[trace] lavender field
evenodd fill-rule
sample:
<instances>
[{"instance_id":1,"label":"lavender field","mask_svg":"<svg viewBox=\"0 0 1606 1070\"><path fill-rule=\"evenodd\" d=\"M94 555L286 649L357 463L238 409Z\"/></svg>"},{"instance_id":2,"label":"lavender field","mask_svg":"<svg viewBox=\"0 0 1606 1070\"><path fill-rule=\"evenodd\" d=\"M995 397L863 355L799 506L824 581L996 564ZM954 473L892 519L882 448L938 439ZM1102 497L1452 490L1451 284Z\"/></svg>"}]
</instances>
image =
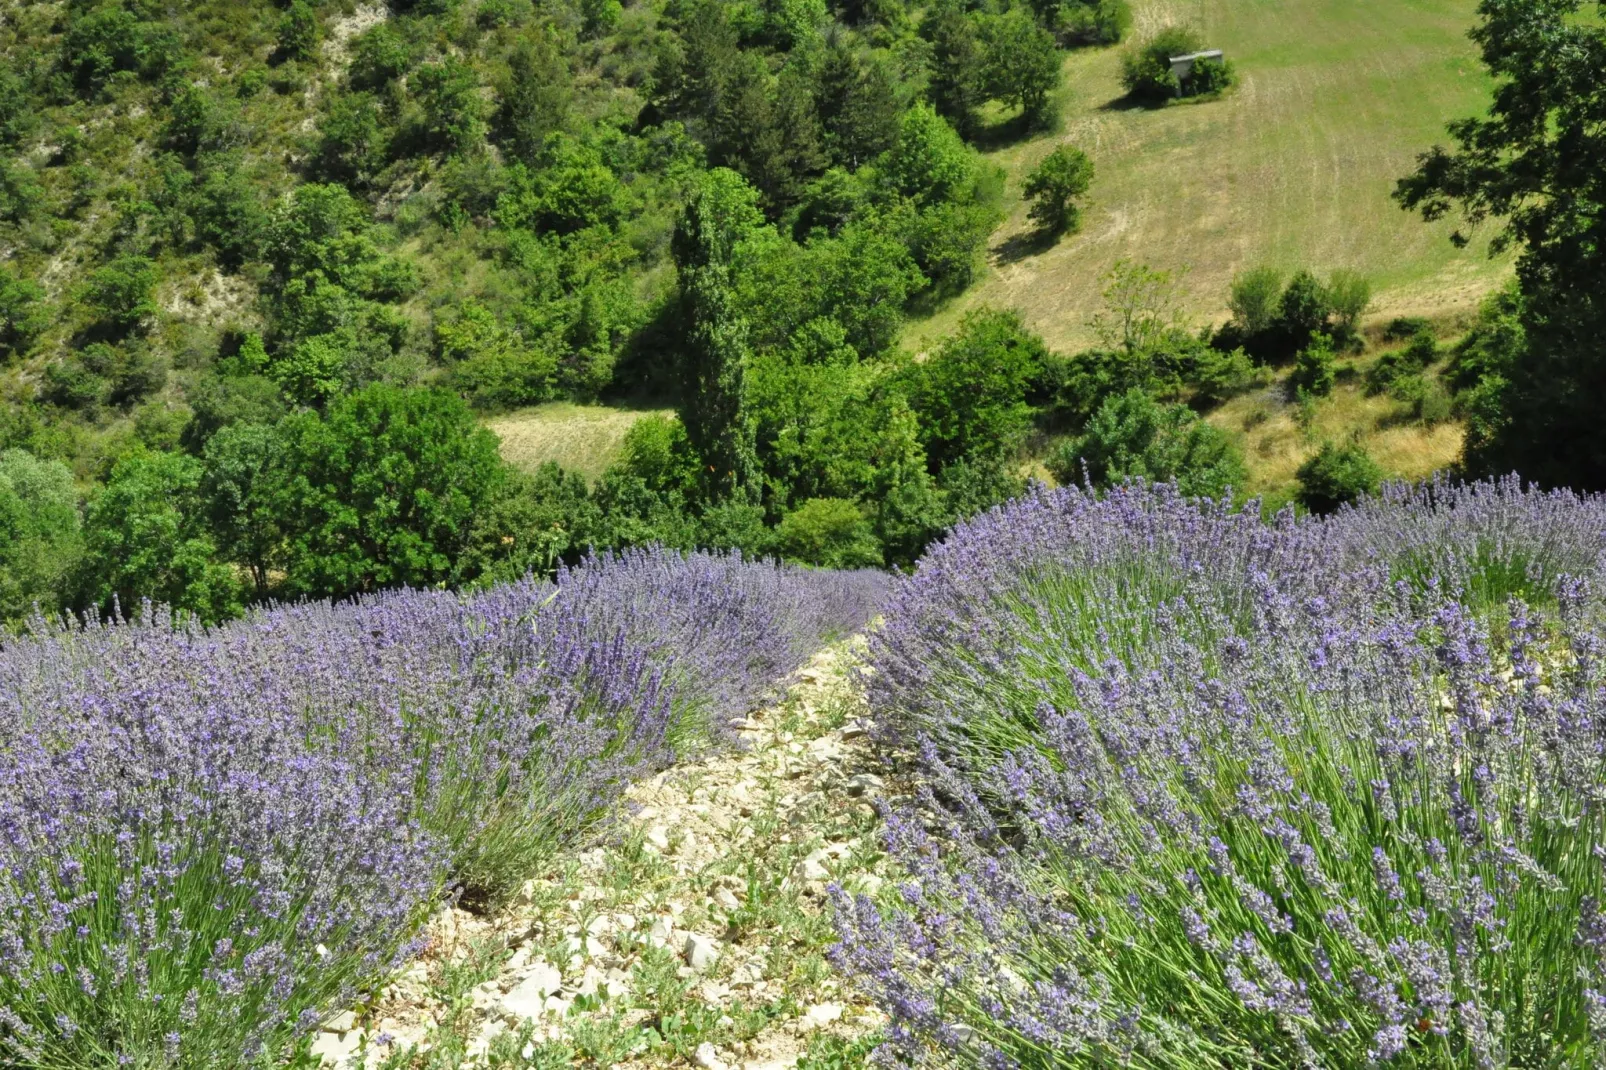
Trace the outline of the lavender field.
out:
<instances>
[{"instance_id":1,"label":"lavender field","mask_svg":"<svg viewBox=\"0 0 1606 1070\"><path fill-rule=\"evenodd\" d=\"M958 528L890 596L884 625L871 634L869 701L884 743L908 756L922 788L912 803L887 809L886 845L906 877L876 898L837 892L838 964L889 1016L880 1057L889 1063L991 1067L1598 1067L1606 1057L1606 645L1601 597L1606 501L1525 490L1513 482L1402 488L1326 519L1275 518L1182 500L1165 488L1127 487L1100 499L1074 489L1038 492Z\"/></svg>"},{"instance_id":2,"label":"lavender field","mask_svg":"<svg viewBox=\"0 0 1606 1070\"><path fill-rule=\"evenodd\" d=\"M339 605L316 603L266 610L216 630L182 625L148 607L135 624L37 629L0 650L0 1066L45 1068L277 1066L305 1051L319 1023L418 952L422 921L446 899L493 908L558 849L608 821L625 786L677 758L728 742L729 724L828 640L864 626L885 584L878 574L809 572L714 555L635 552L561 571L555 584L529 581L470 594L404 591Z\"/></svg>"}]
</instances>

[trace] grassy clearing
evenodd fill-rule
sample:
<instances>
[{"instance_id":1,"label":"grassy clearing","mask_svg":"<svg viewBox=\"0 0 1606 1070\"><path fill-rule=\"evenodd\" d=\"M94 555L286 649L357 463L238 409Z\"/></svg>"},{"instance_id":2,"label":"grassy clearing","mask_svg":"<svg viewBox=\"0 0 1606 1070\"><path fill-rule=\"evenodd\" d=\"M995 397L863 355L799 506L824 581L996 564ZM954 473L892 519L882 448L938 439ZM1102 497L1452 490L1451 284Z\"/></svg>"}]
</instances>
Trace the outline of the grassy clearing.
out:
<instances>
[{"instance_id":1,"label":"grassy clearing","mask_svg":"<svg viewBox=\"0 0 1606 1070\"><path fill-rule=\"evenodd\" d=\"M1199 321L1224 317L1227 285L1235 272L1258 264L1363 270L1379 287L1375 315L1433 315L1470 307L1510 270L1505 262L1489 262L1483 240L1460 252L1447 241L1448 225L1429 226L1397 207L1388 194L1424 148L1446 140L1445 121L1483 110L1490 84L1466 35L1475 18L1473 0L1135 0L1138 38L1172 21L1194 24L1239 67L1240 85L1223 99L1147 111L1120 104L1119 49L1075 52L1067 58L1061 129L990 153L1009 175L1010 216L993 238L989 277L940 313L911 327L906 341L917 351L949 331L964 311L985 304L1018 308L1053 347L1073 350L1091 340L1086 321L1100 306L1101 277L1123 257L1185 274L1183 291L1188 311ZM1062 141L1090 152L1098 168L1081 232L1046 250L1033 248L1020 188L1025 174Z\"/></svg>"},{"instance_id":2,"label":"grassy clearing","mask_svg":"<svg viewBox=\"0 0 1606 1070\"><path fill-rule=\"evenodd\" d=\"M1389 476L1418 480L1457 461L1465 432L1456 422L1427 425L1413 420L1406 405L1385 395L1366 396L1363 375L1371 358L1341 365L1341 377L1331 396L1318 402L1309 429L1300 428L1298 406L1292 402L1285 371L1266 387L1231 400L1208 415L1207 420L1233 435L1244 455L1249 474L1248 493L1276 500L1289 497L1296 488L1298 468L1328 440L1343 441L1355 435Z\"/></svg>"},{"instance_id":3,"label":"grassy clearing","mask_svg":"<svg viewBox=\"0 0 1606 1070\"><path fill-rule=\"evenodd\" d=\"M672 416L672 410L628 409L596 405L584 406L562 401L519 410L489 419L486 425L500 437L502 456L512 465L529 471L548 461L555 461L565 468L581 473L588 481L595 481L620 454L626 433L639 418L656 413Z\"/></svg>"}]
</instances>

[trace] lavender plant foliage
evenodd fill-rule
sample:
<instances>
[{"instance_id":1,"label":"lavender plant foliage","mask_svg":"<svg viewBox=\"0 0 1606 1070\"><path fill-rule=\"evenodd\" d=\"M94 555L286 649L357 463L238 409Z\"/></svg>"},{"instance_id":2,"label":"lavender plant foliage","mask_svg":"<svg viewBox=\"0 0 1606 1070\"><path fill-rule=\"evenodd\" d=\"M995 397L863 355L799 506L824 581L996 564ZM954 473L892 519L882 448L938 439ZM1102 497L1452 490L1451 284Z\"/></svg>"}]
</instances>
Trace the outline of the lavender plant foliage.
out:
<instances>
[{"instance_id":1,"label":"lavender plant foliage","mask_svg":"<svg viewBox=\"0 0 1606 1070\"><path fill-rule=\"evenodd\" d=\"M1512 600L1499 635L1449 587L1382 583L1387 564L1346 576L1324 529L1283 519L1257 535L1212 506L1188 516L1160 489L1129 489L1105 507L1068 495L1038 497L959 532L893 599L872 659L872 700L891 737L914 750L925 785L918 807L888 812L887 844L909 877L879 902L838 894L836 960L890 1015L885 1061L967 1066L1312 1067L1589 1067L1606 1058L1606 925L1603 921L1606 683L1587 581L1557 577L1549 620ZM1156 559L1116 572L1160 595L1146 609L1117 584L1068 584L1067 572L1153 554ZM997 717L985 700L990 686L1030 730L976 732ZM916 670L915 651L939 660L939 670ZM1107 627L1089 591L1111 599ZM1183 532L1204 542L1177 551Z\"/></svg>"},{"instance_id":2,"label":"lavender plant foliage","mask_svg":"<svg viewBox=\"0 0 1606 1070\"><path fill-rule=\"evenodd\" d=\"M591 563L565 574L562 586L527 581L466 596L404 590L341 606L322 603L270 609L214 631L173 625L149 610L134 624L49 629L0 649L0 1064L47 1067L268 1065L305 1040L318 1021L414 952L420 921L449 888L490 901L534 871L549 851L606 818L626 783L670 760L671 727L735 709L805 657L809 643L834 627L855 626L874 604L877 583L712 558L649 554ZM762 653L750 659L714 656L746 642Z\"/></svg>"},{"instance_id":3,"label":"lavender plant foliage","mask_svg":"<svg viewBox=\"0 0 1606 1070\"><path fill-rule=\"evenodd\" d=\"M316 738L260 691L261 677L234 657L248 637L238 631L213 635L152 624L131 624L13 644L0 657L0 718L5 742L0 789L0 1045L9 1066L252 1066L316 1023L319 1009L349 996L355 985L397 964L410 950L416 922L443 878L444 852L412 816L412 765Z\"/></svg>"},{"instance_id":4,"label":"lavender plant foliage","mask_svg":"<svg viewBox=\"0 0 1606 1070\"><path fill-rule=\"evenodd\" d=\"M868 570L848 572L810 571L743 559L739 553L697 553L686 556L654 547L598 556L558 573L563 602L584 614L593 632L619 632L654 658L668 660L680 702L674 734L677 742L731 739L731 724L824 643L861 628L874 613L887 588L887 574Z\"/></svg>"},{"instance_id":5,"label":"lavender plant foliage","mask_svg":"<svg viewBox=\"0 0 1606 1070\"><path fill-rule=\"evenodd\" d=\"M1313 591L1329 585L1318 541L1287 511L1266 524L1255 509L1235 510L1228 504L1184 500L1172 487L1135 484L1116 488L1102 497L1076 487L1036 491L961 526L925 555L913 576L896 586L886 600L886 626L871 634L871 665L867 688L882 732L898 745L913 747L922 737L935 740L949 757L980 769L993 764L1005 750L1030 743L1041 728L1036 716L1042 692L1115 656L1130 665L1154 660L1154 608L1164 604L1193 617L1195 629L1244 627L1251 618L1250 583L1268 573L1301 578ZM1380 579L1359 574L1344 581L1351 587Z\"/></svg>"},{"instance_id":6,"label":"lavender plant foliage","mask_svg":"<svg viewBox=\"0 0 1606 1070\"><path fill-rule=\"evenodd\" d=\"M1564 577L1599 577L1606 540L1606 498L1563 490L1545 491L1525 487L1515 474L1498 481L1458 483L1441 476L1419 485L1398 483L1385 486L1380 495L1343 508L1321 526L1332 560L1353 566L1367 562L1386 561L1394 575L1419 591L1442 587L1473 606L1500 609L1513 595L1538 606L1554 603L1557 585Z\"/></svg>"}]
</instances>

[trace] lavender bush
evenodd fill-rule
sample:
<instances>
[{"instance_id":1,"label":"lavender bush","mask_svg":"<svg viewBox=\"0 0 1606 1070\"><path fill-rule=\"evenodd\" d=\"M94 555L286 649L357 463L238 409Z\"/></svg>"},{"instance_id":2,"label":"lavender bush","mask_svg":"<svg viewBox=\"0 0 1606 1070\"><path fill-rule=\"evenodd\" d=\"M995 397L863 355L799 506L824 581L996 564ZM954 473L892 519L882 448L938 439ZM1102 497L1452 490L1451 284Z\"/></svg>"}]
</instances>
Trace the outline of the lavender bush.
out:
<instances>
[{"instance_id":1,"label":"lavender bush","mask_svg":"<svg viewBox=\"0 0 1606 1070\"><path fill-rule=\"evenodd\" d=\"M450 889L491 901L537 869L550 851L606 817L626 783L669 760L675 736L692 740L796 666L824 633L861 624L877 596L878 580L785 570L719 556L646 553L589 563L565 574L559 586L528 581L470 595L405 590L345 605L313 604L266 610L215 631L174 625L147 611L139 624L39 629L0 650L0 1057L5 1065L219 1067L262 1065L304 1041L318 1021L414 952L419 923ZM762 652L747 659L725 656L742 642Z\"/></svg>"},{"instance_id":2,"label":"lavender bush","mask_svg":"<svg viewBox=\"0 0 1606 1070\"><path fill-rule=\"evenodd\" d=\"M918 807L889 814L888 846L910 877L881 903L839 896L837 959L891 1016L883 1059L940 1065L1210 1067L1595 1067L1606 1054L1606 917L1603 913L1606 691L1588 581L1549 574L1550 617L1512 600L1496 637L1456 575L1469 561L1449 551L1426 586L1399 581L1388 562L1335 553L1335 540L1357 536L1285 517L1263 527L1211 505L1190 511L1163 489L1129 488L1103 504L1066 492L1018 504L958 532L894 596L872 654L871 699L886 732L915 751L925 784ZM1456 529L1456 513L1417 499L1373 528L1437 525L1448 545L1474 554L1481 540ZM1593 507L1578 501L1570 544L1587 550ZM1075 574L1124 561L1110 581Z\"/></svg>"},{"instance_id":3,"label":"lavender bush","mask_svg":"<svg viewBox=\"0 0 1606 1070\"><path fill-rule=\"evenodd\" d=\"M1545 492L1524 488L1516 475L1497 481L1458 483L1439 476L1418 486L1400 483L1385 486L1380 495L1343 508L1322 526L1335 560L1351 567L1386 561L1392 575L1418 591L1442 587L1474 607L1500 610L1513 595L1538 606L1554 603L1557 585L1564 577L1598 577L1606 544L1606 499L1560 490Z\"/></svg>"}]
</instances>

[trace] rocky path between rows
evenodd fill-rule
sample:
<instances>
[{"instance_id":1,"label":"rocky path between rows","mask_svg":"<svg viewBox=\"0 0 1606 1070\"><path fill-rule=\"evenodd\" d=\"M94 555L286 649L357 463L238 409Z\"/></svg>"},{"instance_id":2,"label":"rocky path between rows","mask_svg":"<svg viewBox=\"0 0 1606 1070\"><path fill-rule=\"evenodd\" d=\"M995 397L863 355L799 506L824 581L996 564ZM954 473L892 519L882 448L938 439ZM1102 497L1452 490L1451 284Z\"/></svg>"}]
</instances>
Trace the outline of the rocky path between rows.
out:
<instances>
[{"instance_id":1,"label":"rocky path between rows","mask_svg":"<svg viewBox=\"0 0 1606 1070\"><path fill-rule=\"evenodd\" d=\"M828 647L797 673L783 701L751 716L739 729L743 747L673 768L628 792L633 813L597 843L560 859L551 872L527 882L519 901L496 918L480 918L452 908L433 919L427 952L372 1005L327 1022L313 1049L327 1065L385 1070L444 1070L448 1068L701 1067L705 1070L840 1070L860 1066L881 1023L878 1015L835 976L824 955L834 939L825 888L829 882L872 893L885 881L874 800L887 790L867 738L852 674L863 640Z\"/></svg>"}]
</instances>

